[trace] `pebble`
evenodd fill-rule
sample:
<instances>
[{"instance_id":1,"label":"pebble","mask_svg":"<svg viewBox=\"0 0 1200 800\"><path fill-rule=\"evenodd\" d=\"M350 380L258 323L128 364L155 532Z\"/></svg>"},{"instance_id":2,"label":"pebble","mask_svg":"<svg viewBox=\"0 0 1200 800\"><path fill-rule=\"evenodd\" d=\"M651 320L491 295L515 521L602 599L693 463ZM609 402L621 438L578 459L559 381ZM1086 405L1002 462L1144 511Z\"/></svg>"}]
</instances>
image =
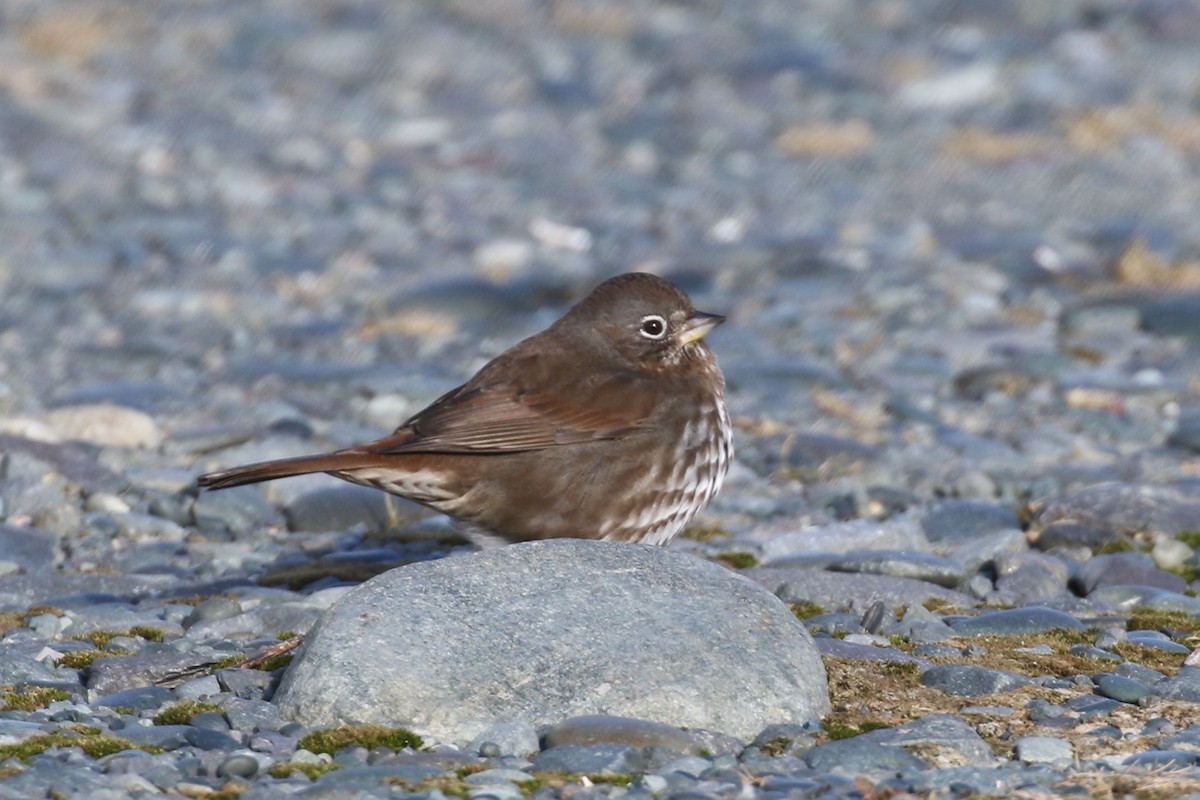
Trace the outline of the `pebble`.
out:
<instances>
[{"instance_id":1,"label":"pebble","mask_svg":"<svg viewBox=\"0 0 1200 800\"><path fill-rule=\"evenodd\" d=\"M1126 703L1135 703L1152 693L1150 687L1135 679L1115 674L1102 674L1094 678L1096 685L1096 691L1103 696Z\"/></svg>"},{"instance_id":2,"label":"pebble","mask_svg":"<svg viewBox=\"0 0 1200 800\"><path fill-rule=\"evenodd\" d=\"M1069 614L1050 608L1035 606L1025 608L988 612L975 617L964 618L950 624L956 634L970 636L1035 634L1055 630L1084 630L1084 624Z\"/></svg>"},{"instance_id":3,"label":"pebble","mask_svg":"<svg viewBox=\"0 0 1200 800\"><path fill-rule=\"evenodd\" d=\"M1020 528L1020 520L1013 511L1005 507L977 501L961 500L951 500L944 502L924 516L921 523L923 529L930 542L962 542L988 534Z\"/></svg>"},{"instance_id":4,"label":"pebble","mask_svg":"<svg viewBox=\"0 0 1200 800\"><path fill-rule=\"evenodd\" d=\"M930 668L924 671L921 676L922 683L927 686L940 689L952 695L972 697L1004 692L1016 688L1029 685L1030 681L1023 676L1006 671L963 665L945 665Z\"/></svg>"},{"instance_id":5,"label":"pebble","mask_svg":"<svg viewBox=\"0 0 1200 800\"><path fill-rule=\"evenodd\" d=\"M1016 740L1016 755L1019 760L1025 763L1041 763L1070 762L1073 758L1073 749L1070 742L1055 737L1041 736L1023 736Z\"/></svg>"}]
</instances>

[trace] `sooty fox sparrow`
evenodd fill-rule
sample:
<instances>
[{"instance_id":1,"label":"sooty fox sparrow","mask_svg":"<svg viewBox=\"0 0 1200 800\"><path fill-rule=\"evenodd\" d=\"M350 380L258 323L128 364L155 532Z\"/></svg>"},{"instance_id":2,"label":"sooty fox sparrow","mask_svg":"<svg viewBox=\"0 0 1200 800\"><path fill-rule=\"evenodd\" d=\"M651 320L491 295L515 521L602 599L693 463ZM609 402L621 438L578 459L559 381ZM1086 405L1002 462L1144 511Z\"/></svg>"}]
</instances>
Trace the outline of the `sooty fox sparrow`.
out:
<instances>
[{"instance_id":1,"label":"sooty fox sparrow","mask_svg":"<svg viewBox=\"0 0 1200 800\"><path fill-rule=\"evenodd\" d=\"M477 542L487 544L564 537L665 544L717 493L732 455L732 430L726 406L724 378L704 339L724 318L695 310L688 296L675 285L650 274L630 273L603 282L548 329L521 342L489 362L465 384L445 394L383 439L332 453L257 463L202 475L198 484L215 489L319 471L417 501L464 523Z\"/></svg>"}]
</instances>

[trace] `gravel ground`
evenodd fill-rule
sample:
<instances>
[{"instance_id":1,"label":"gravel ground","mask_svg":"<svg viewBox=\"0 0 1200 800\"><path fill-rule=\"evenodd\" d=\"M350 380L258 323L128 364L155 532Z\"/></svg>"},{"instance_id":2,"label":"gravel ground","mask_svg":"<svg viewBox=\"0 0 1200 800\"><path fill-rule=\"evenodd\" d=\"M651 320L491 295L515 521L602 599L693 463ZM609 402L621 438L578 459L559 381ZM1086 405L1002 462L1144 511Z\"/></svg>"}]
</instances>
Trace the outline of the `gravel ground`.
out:
<instances>
[{"instance_id":1,"label":"gravel ground","mask_svg":"<svg viewBox=\"0 0 1200 800\"><path fill-rule=\"evenodd\" d=\"M503 0L485 3L10 2L0 7L0 710L0 797L383 797L808 797L1020 795L1171 796L1200 792L1200 666L1184 664L1200 635L1200 180L1200 5L1182 0L1056 2L669 3ZM347 586L392 567L462 549L449 527L409 506L320 477L196 496L191 480L207 468L352 444L385 432L521 337L542 328L602 277L635 268L665 274L730 321L711 339L729 380L739 453L723 493L674 549L724 561L765 585L805 618L824 654L834 711L822 725L770 727L750 742L615 719L567 720L540 732L518 719L486 741L417 743L387 731L331 742L280 716L269 699L280 672L230 666L314 621Z\"/></svg>"}]
</instances>

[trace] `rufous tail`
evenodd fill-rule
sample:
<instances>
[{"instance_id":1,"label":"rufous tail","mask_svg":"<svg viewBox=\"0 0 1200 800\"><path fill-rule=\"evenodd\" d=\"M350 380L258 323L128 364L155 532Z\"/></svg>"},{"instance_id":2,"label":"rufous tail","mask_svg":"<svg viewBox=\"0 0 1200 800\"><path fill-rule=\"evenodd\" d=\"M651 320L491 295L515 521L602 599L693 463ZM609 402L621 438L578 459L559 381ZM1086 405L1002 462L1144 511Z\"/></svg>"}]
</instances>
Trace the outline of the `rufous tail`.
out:
<instances>
[{"instance_id":1,"label":"rufous tail","mask_svg":"<svg viewBox=\"0 0 1200 800\"><path fill-rule=\"evenodd\" d=\"M305 456L255 463L204 474L197 478L197 485L210 489L220 489L305 474L340 471L378 465L379 455L357 452L344 452L319 455Z\"/></svg>"}]
</instances>

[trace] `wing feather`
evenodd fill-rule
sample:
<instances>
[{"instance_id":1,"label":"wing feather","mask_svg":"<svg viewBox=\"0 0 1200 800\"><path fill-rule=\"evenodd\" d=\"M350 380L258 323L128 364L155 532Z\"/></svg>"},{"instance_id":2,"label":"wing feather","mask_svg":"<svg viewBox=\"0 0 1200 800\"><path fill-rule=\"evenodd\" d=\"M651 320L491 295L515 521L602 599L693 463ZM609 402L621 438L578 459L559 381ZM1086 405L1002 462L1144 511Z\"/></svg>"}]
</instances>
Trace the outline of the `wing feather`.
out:
<instances>
[{"instance_id":1,"label":"wing feather","mask_svg":"<svg viewBox=\"0 0 1200 800\"><path fill-rule=\"evenodd\" d=\"M621 375L580 392L580 386L566 393L526 393L508 382L479 387L463 387L446 395L407 422L392 435L364 448L378 454L417 453L499 453L537 450L556 446L623 437L642 427L653 408L649 393L638 392L640 377ZM622 397L640 398L615 408L601 396L613 397L612 388Z\"/></svg>"}]
</instances>

